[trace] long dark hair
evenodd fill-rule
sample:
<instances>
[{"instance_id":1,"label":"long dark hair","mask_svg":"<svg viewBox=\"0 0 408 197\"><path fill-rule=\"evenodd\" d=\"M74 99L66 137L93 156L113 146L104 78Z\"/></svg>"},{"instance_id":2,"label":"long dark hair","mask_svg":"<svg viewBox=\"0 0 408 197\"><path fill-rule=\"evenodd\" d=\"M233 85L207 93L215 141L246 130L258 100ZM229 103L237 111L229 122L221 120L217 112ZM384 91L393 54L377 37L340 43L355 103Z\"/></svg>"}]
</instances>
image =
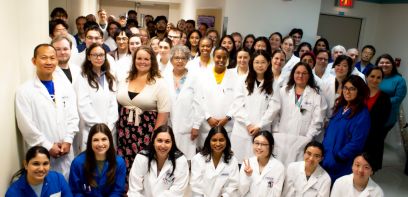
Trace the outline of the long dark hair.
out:
<instances>
[{"instance_id":1,"label":"long dark hair","mask_svg":"<svg viewBox=\"0 0 408 197\"><path fill-rule=\"evenodd\" d=\"M132 57L132 64L127 80L130 81L136 78L138 71L135 65L135 61L137 57L138 52L142 50L147 51L145 52L149 53L151 62L151 67L148 74L147 78L148 82L153 83L155 82L155 78L160 78L161 76L158 65L157 59L152 48L151 47L142 45L136 50Z\"/></svg>"},{"instance_id":2,"label":"long dark hair","mask_svg":"<svg viewBox=\"0 0 408 197\"><path fill-rule=\"evenodd\" d=\"M353 86L357 88L357 96L354 100L350 102L350 108L351 112L348 118L352 118L352 117L363 109L366 105L365 106L365 101L367 98L369 94L369 90L366 84L363 79L362 80L360 76L351 75L343 81L343 87L348 82L350 82ZM341 97L337 98L336 100L333 112L333 116L338 112L341 107L347 106L348 102L344 99L344 95L342 91Z\"/></svg>"},{"instance_id":3,"label":"long dark hair","mask_svg":"<svg viewBox=\"0 0 408 197\"><path fill-rule=\"evenodd\" d=\"M229 60L227 68L234 68L236 64L235 62L236 58L237 51L236 48L234 40L232 36L230 35L225 35L220 39L219 46L222 46L222 43L224 39L229 38L232 42L232 46L233 46L231 51L227 53L229 53Z\"/></svg>"},{"instance_id":4,"label":"long dark hair","mask_svg":"<svg viewBox=\"0 0 408 197\"><path fill-rule=\"evenodd\" d=\"M264 74L264 84L263 82L261 89L261 93L263 90L266 94L271 95L273 92L273 76L271 62L271 58L267 52L262 50L260 50L254 52L251 57L248 68L249 70L248 75L245 81L248 92L248 96L252 94L255 86L255 82L257 78L257 75L254 69L253 64L255 58L259 56L263 56L267 61L268 65L266 72Z\"/></svg>"},{"instance_id":5,"label":"long dark hair","mask_svg":"<svg viewBox=\"0 0 408 197\"><path fill-rule=\"evenodd\" d=\"M346 60L348 68L348 70L346 78L348 78L351 74L353 69L352 64L353 66L353 62L352 60L349 56L345 55L339 55L334 62L332 68L333 68L337 65L339 65L342 61ZM336 79L335 82L335 90L336 92L340 84L339 83ZM345 78L342 83L344 85L345 81L344 83Z\"/></svg>"},{"instance_id":6,"label":"long dark hair","mask_svg":"<svg viewBox=\"0 0 408 197\"><path fill-rule=\"evenodd\" d=\"M113 138L110 130L106 124L102 123L99 123L92 126L89 133L85 153L86 158L85 160L84 167L85 171L84 172L87 183L93 187L98 187L95 177L97 176L96 171L97 166L96 161L95 154L92 148L92 139L94 135L98 133L102 133L108 137L109 141L109 148L106 153L106 159L108 163L107 178L106 185L110 185L114 184L115 180L116 170L116 155L113 142Z\"/></svg>"},{"instance_id":7,"label":"long dark hair","mask_svg":"<svg viewBox=\"0 0 408 197\"><path fill-rule=\"evenodd\" d=\"M157 137L159 133L165 132L169 134L171 138L172 144L171 148L168 154L168 158L171 162L173 166L173 168L170 176L172 176L173 175L176 168L176 159L183 155L183 153L177 148L175 139L173 131L171 127L166 125L163 125L154 130L152 138L149 144L145 155L148 157L148 172L150 172L151 164L152 161L155 160L157 161L156 155L156 151L154 145L155 140Z\"/></svg>"},{"instance_id":8,"label":"long dark hair","mask_svg":"<svg viewBox=\"0 0 408 197\"><path fill-rule=\"evenodd\" d=\"M312 70L310 66L303 62L298 62L293 68L290 74L289 80L287 84L286 91L289 91L295 84L294 75L297 68L301 66L305 67L308 73L309 78L307 82L307 85L314 90L319 94L319 88L316 84Z\"/></svg>"},{"instance_id":9,"label":"long dark hair","mask_svg":"<svg viewBox=\"0 0 408 197\"><path fill-rule=\"evenodd\" d=\"M328 43L327 39L323 38L318 39L315 43L315 44L313 48L313 53L316 54L317 57L318 48L317 50L317 44L320 42L324 42L326 46L326 50L329 51L330 51L329 41ZM331 58L331 54L329 52L329 58Z\"/></svg>"},{"instance_id":10,"label":"long dark hair","mask_svg":"<svg viewBox=\"0 0 408 197\"><path fill-rule=\"evenodd\" d=\"M255 46L257 42L264 42L266 46L266 52L270 54L269 55L272 53L271 46L268 39L266 37L262 36L258 37L255 39L251 49L254 53L255 51Z\"/></svg>"},{"instance_id":11,"label":"long dark hair","mask_svg":"<svg viewBox=\"0 0 408 197\"><path fill-rule=\"evenodd\" d=\"M197 33L199 37L199 41L202 37L201 32L195 29L196 30L194 30L188 34L186 44L187 47L191 50L192 45L191 44L189 40L191 36L193 33ZM199 51L198 46L199 48L199 43L197 46L197 51Z\"/></svg>"},{"instance_id":12,"label":"long dark hair","mask_svg":"<svg viewBox=\"0 0 408 197\"><path fill-rule=\"evenodd\" d=\"M274 140L273 136L270 131L264 130L262 130L260 131L254 135L252 139L252 143L254 143L255 138L257 138L259 136L264 136L267 140L269 144L269 150L268 157L273 157L276 155L273 155L274 144Z\"/></svg>"},{"instance_id":13,"label":"long dark hair","mask_svg":"<svg viewBox=\"0 0 408 197\"><path fill-rule=\"evenodd\" d=\"M229 138L227 132L223 126L216 126L212 128L211 128L205 140L203 148L200 153L202 155L206 157L206 162L210 162L212 154L212 151L210 143L211 143L211 139L215 134L220 133L223 135L226 140L226 146L223 152L224 158L223 158L225 163L229 163L233 155L233 153L231 149L231 143Z\"/></svg>"},{"instance_id":14,"label":"long dark hair","mask_svg":"<svg viewBox=\"0 0 408 197\"><path fill-rule=\"evenodd\" d=\"M391 76L398 74L396 75L402 75L398 72L397 67L397 66L392 56L388 54L384 54L380 56L376 59L375 65L378 66L379 63L382 58L389 60L391 62L392 66Z\"/></svg>"},{"instance_id":15,"label":"long dark hair","mask_svg":"<svg viewBox=\"0 0 408 197\"><path fill-rule=\"evenodd\" d=\"M105 76L108 82L110 91L114 91L113 88L113 84L115 80L115 77L111 74L110 70L110 65L107 59L107 56L106 51L102 46L102 45L95 43L94 43L87 49L86 50L86 57L85 61L82 66L82 76L87 78L89 86L93 88L99 89L99 83L97 78L98 78L97 74L92 70L93 66L91 61L89 60L91 52L94 48L99 47L104 51L104 62L101 68L101 71L105 71Z\"/></svg>"},{"instance_id":16,"label":"long dark hair","mask_svg":"<svg viewBox=\"0 0 408 197\"><path fill-rule=\"evenodd\" d=\"M34 158L39 154L45 154L50 161L50 155L49 151L45 148L41 146L33 146L26 152L25 159L26 164L28 165L29 161ZM26 169L23 167L13 175L11 181L10 179L10 184L17 178L27 173Z\"/></svg>"}]
</instances>

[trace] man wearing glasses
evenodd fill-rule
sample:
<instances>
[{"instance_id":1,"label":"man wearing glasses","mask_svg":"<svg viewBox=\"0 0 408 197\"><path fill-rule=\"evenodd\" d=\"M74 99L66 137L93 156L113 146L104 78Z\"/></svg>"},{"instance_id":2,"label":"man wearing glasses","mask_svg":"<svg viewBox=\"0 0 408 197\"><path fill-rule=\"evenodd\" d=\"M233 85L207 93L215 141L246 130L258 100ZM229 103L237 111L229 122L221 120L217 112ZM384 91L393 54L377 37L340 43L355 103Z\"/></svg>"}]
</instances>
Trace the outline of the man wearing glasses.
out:
<instances>
[{"instance_id":1,"label":"man wearing glasses","mask_svg":"<svg viewBox=\"0 0 408 197\"><path fill-rule=\"evenodd\" d=\"M180 44L182 33L181 31L175 28L171 28L168 33L168 36L167 36L172 42L172 46L175 46Z\"/></svg>"}]
</instances>

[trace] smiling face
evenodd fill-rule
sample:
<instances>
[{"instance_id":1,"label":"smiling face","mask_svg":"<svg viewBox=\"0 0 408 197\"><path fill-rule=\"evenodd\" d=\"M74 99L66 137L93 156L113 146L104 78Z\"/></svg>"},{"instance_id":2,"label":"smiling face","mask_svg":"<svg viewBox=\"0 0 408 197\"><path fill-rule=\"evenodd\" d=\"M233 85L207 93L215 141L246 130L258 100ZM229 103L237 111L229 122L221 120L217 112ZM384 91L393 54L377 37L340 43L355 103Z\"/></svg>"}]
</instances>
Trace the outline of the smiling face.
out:
<instances>
[{"instance_id":1,"label":"smiling face","mask_svg":"<svg viewBox=\"0 0 408 197\"><path fill-rule=\"evenodd\" d=\"M317 51L322 50L326 50L327 48L327 47L324 41L319 41L316 45Z\"/></svg>"},{"instance_id":2,"label":"smiling face","mask_svg":"<svg viewBox=\"0 0 408 197\"><path fill-rule=\"evenodd\" d=\"M92 136L92 149L95 155L100 158L103 157L103 158L106 157L106 152L109 150L110 144L108 136L101 132L98 132Z\"/></svg>"},{"instance_id":3,"label":"smiling face","mask_svg":"<svg viewBox=\"0 0 408 197\"><path fill-rule=\"evenodd\" d=\"M241 68L246 68L244 69L248 68L249 61L250 57L249 53L245 51L239 51L237 54L237 66Z\"/></svg>"},{"instance_id":4,"label":"smiling face","mask_svg":"<svg viewBox=\"0 0 408 197\"><path fill-rule=\"evenodd\" d=\"M302 59L301 61L305 63L311 67L309 68L312 68L313 70L314 64L314 59L309 55L305 55Z\"/></svg>"},{"instance_id":5,"label":"smiling face","mask_svg":"<svg viewBox=\"0 0 408 197\"><path fill-rule=\"evenodd\" d=\"M322 160L323 158L322 154L322 150L320 148L313 146L309 146L304 153L304 157L305 165L306 168L315 169L317 169L316 168Z\"/></svg>"},{"instance_id":6,"label":"smiling face","mask_svg":"<svg viewBox=\"0 0 408 197\"><path fill-rule=\"evenodd\" d=\"M314 65L322 68L327 68L325 67L329 64L328 63L329 58L328 53L324 52L320 52L316 57L316 65Z\"/></svg>"},{"instance_id":7,"label":"smiling face","mask_svg":"<svg viewBox=\"0 0 408 197\"><path fill-rule=\"evenodd\" d=\"M269 40L272 50L274 50L279 49L281 44L281 40L279 36L275 34L274 35L273 34Z\"/></svg>"},{"instance_id":8,"label":"smiling face","mask_svg":"<svg viewBox=\"0 0 408 197\"><path fill-rule=\"evenodd\" d=\"M148 73L151 68L151 57L149 53L147 51L143 50L139 50L136 55L135 61L135 65L138 72L143 73Z\"/></svg>"},{"instance_id":9,"label":"smiling face","mask_svg":"<svg viewBox=\"0 0 408 197\"><path fill-rule=\"evenodd\" d=\"M88 60L92 62L93 67L99 70L103 65L105 61L105 56L106 58L105 52L102 47L98 46L92 49L88 57L87 56Z\"/></svg>"},{"instance_id":10,"label":"smiling face","mask_svg":"<svg viewBox=\"0 0 408 197\"><path fill-rule=\"evenodd\" d=\"M284 66L285 62L285 55L283 53L279 52L277 54L276 52L272 58L272 68L273 72L280 73L283 66Z\"/></svg>"},{"instance_id":11,"label":"smiling face","mask_svg":"<svg viewBox=\"0 0 408 197\"><path fill-rule=\"evenodd\" d=\"M269 63L265 57L261 55L258 55L258 56L254 58L253 65L255 73L256 71L257 76L261 75L265 75L264 74L266 71L269 65Z\"/></svg>"},{"instance_id":12,"label":"smiling face","mask_svg":"<svg viewBox=\"0 0 408 197\"><path fill-rule=\"evenodd\" d=\"M392 66L393 68L391 61L389 59L385 58L381 58L378 64L378 68L379 66L383 71L385 76L387 76L391 74L392 72Z\"/></svg>"},{"instance_id":13,"label":"smiling face","mask_svg":"<svg viewBox=\"0 0 408 197\"><path fill-rule=\"evenodd\" d=\"M335 69L336 77L342 79L343 79L347 76L349 67L348 66L347 60L344 60L340 62L340 64L335 65Z\"/></svg>"},{"instance_id":14,"label":"smiling face","mask_svg":"<svg viewBox=\"0 0 408 197\"><path fill-rule=\"evenodd\" d=\"M267 50L267 47L265 42L261 41L257 41L254 46L254 49L257 50Z\"/></svg>"},{"instance_id":15,"label":"smiling face","mask_svg":"<svg viewBox=\"0 0 408 197\"><path fill-rule=\"evenodd\" d=\"M366 77L367 84L370 89L375 88L373 89L379 88L379 84L381 83L383 76L382 77L382 72L379 70L372 70L370 74Z\"/></svg>"},{"instance_id":16,"label":"smiling face","mask_svg":"<svg viewBox=\"0 0 408 197\"><path fill-rule=\"evenodd\" d=\"M125 32L124 31L120 33L116 38L116 42L118 49L122 51L126 51L128 50L128 46L129 38L127 37Z\"/></svg>"},{"instance_id":17,"label":"smiling face","mask_svg":"<svg viewBox=\"0 0 408 197\"><path fill-rule=\"evenodd\" d=\"M214 52L214 57L215 69L218 70L222 70L226 68L226 66L228 58L227 52L224 50L220 49L215 51Z\"/></svg>"},{"instance_id":18,"label":"smiling face","mask_svg":"<svg viewBox=\"0 0 408 197\"><path fill-rule=\"evenodd\" d=\"M35 157L31 159L27 162L26 160L24 163L24 167L27 172L27 178L29 183L34 184L39 184L43 182L46 175L47 175L50 168L50 161L46 154L38 153Z\"/></svg>"},{"instance_id":19,"label":"smiling face","mask_svg":"<svg viewBox=\"0 0 408 197\"><path fill-rule=\"evenodd\" d=\"M172 147L173 142L172 142L170 134L166 132L162 132L158 134L157 135L154 141L154 148L156 152L156 156L159 158L167 158L170 151Z\"/></svg>"},{"instance_id":20,"label":"smiling face","mask_svg":"<svg viewBox=\"0 0 408 197\"><path fill-rule=\"evenodd\" d=\"M241 46L242 41L242 37L238 35L234 35L233 37L236 48L239 49Z\"/></svg>"},{"instance_id":21,"label":"smiling face","mask_svg":"<svg viewBox=\"0 0 408 197\"><path fill-rule=\"evenodd\" d=\"M305 87L306 86L308 81L310 77L310 75L306 67L302 65L299 65L294 72L294 79L296 86L303 87Z\"/></svg>"},{"instance_id":22,"label":"smiling face","mask_svg":"<svg viewBox=\"0 0 408 197\"><path fill-rule=\"evenodd\" d=\"M308 46L302 46L299 51L299 57L300 57L305 53L310 52L310 50Z\"/></svg>"},{"instance_id":23,"label":"smiling face","mask_svg":"<svg viewBox=\"0 0 408 197\"><path fill-rule=\"evenodd\" d=\"M132 54L142 45L140 37L136 36L134 36L130 38L129 41L129 49ZM154 49L153 46L152 48Z\"/></svg>"},{"instance_id":24,"label":"smiling face","mask_svg":"<svg viewBox=\"0 0 408 197\"><path fill-rule=\"evenodd\" d=\"M173 66L175 71L184 71L187 63L187 58L183 52L181 51L176 51L172 57L171 60L171 62Z\"/></svg>"},{"instance_id":25,"label":"smiling face","mask_svg":"<svg viewBox=\"0 0 408 197\"><path fill-rule=\"evenodd\" d=\"M253 146L253 151L255 156L259 158L269 158L270 154L269 151L269 147L270 145L266 137L260 135L254 139Z\"/></svg>"},{"instance_id":26,"label":"smiling face","mask_svg":"<svg viewBox=\"0 0 408 197\"><path fill-rule=\"evenodd\" d=\"M233 47L233 40L229 39L231 38L226 37L222 40L221 45L221 46L225 48L230 52L232 51Z\"/></svg>"},{"instance_id":27,"label":"smiling face","mask_svg":"<svg viewBox=\"0 0 408 197\"><path fill-rule=\"evenodd\" d=\"M210 56L211 48L212 48L212 44L211 40L207 39L203 39L203 41L202 39L199 45L199 49L201 56L209 57Z\"/></svg>"},{"instance_id":28,"label":"smiling face","mask_svg":"<svg viewBox=\"0 0 408 197\"><path fill-rule=\"evenodd\" d=\"M63 64L67 64L70 58L71 54L70 44L69 44L68 40L64 39L62 39L58 41L53 43L54 48L56 49L58 62L60 65Z\"/></svg>"},{"instance_id":29,"label":"smiling face","mask_svg":"<svg viewBox=\"0 0 408 197\"><path fill-rule=\"evenodd\" d=\"M189 40L189 41L192 47L194 47L198 46L200 38L198 33L196 32L194 32L190 35Z\"/></svg>"},{"instance_id":30,"label":"smiling face","mask_svg":"<svg viewBox=\"0 0 408 197\"><path fill-rule=\"evenodd\" d=\"M165 42L166 41L163 41L159 42L159 54L160 54L162 58L167 58L169 54L170 50L170 46L169 43Z\"/></svg>"},{"instance_id":31,"label":"smiling face","mask_svg":"<svg viewBox=\"0 0 408 197\"><path fill-rule=\"evenodd\" d=\"M251 49L254 42L254 39L252 37L248 37L245 41L244 46L249 49Z\"/></svg>"},{"instance_id":32,"label":"smiling face","mask_svg":"<svg viewBox=\"0 0 408 197\"><path fill-rule=\"evenodd\" d=\"M210 144L211 149L213 154L222 154L224 150L226 147L227 141L223 134L221 133L217 133L211 137Z\"/></svg>"},{"instance_id":33,"label":"smiling face","mask_svg":"<svg viewBox=\"0 0 408 197\"><path fill-rule=\"evenodd\" d=\"M353 176L354 174L353 179L362 180L368 182L369 178L373 173L373 171L370 165L362 156L359 156L354 159L354 160L352 168Z\"/></svg>"},{"instance_id":34,"label":"smiling face","mask_svg":"<svg viewBox=\"0 0 408 197\"><path fill-rule=\"evenodd\" d=\"M288 55L286 56L290 56L286 58L290 58L291 54L292 55L294 47L294 44L293 39L289 38L288 38L284 40L281 47L282 49L285 53L286 54Z\"/></svg>"},{"instance_id":35,"label":"smiling face","mask_svg":"<svg viewBox=\"0 0 408 197\"><path fill-rule=\"evenodd\" d=\"M37 56L32 58L32 62L36 67L36 71L39 76L51 76L54 71L58 63L56 52L53 47L47 46L42 46L37 49Z\"/></svg>"},{"instance_id":36,"label":"smiling face","mask_svg":"<svg viewBox=\"0 0 408 197\"><path fill-rule=\"evenodd\" d=\"M353 83L348 82L347 81L344 85L342 90L343 92L344 99L349 103L353 101L357 98L358 91L356 87L351 84Z\"/></svg>"}]
</instances>

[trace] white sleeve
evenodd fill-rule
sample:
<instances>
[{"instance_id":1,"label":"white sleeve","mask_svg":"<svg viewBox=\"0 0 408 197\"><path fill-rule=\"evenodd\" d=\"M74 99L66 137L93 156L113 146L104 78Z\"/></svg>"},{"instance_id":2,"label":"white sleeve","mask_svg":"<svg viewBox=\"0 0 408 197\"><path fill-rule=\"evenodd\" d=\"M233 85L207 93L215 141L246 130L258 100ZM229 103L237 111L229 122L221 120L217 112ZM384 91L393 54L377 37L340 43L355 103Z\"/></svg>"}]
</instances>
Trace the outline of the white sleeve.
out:
<instances>
[{"instance_id":1,"label":"white sleeve","mask_svg":"<svg viewBox=\"0 0 408 197\"><path fill-rule=\"evenodd\" d=\"M193 195L193 196L197 196L204 195L204 188L202 187L206 187L202 184L204 183L203 176L204 172L205 174L205 167L203 161L201 157L202 157L200 153L198 153L192 158L191 163L191 176L190 183Z\"/></svg>"},{"instance_id":2,"label":"white sleeve","mask_svg":"<svg viewBox=\"0 0 408 197\"><path fill-rule=\"evenodd\" d=\"M280 112L281 108L281 93L280 89L279 91L274 91L274 92L269 101L267 109L262 117L260 121L257 125L257 127L262 128L266 127L269 123L270 125L274 119L277 118ZM285 87L284 85L283 89Z\"/></svg>"},{"instance_id":3,"label":"white sleeve","mask_svg":"<svg viewBox=\"0 0 408 197\"><path fill-rule=\"evenodd\" d=\"M282 196L284 197L288 197L295 196L295 192L294 187L295 189L294 182L296 180L292 179L295 177L294 172L296 172L296 168L294 168L294 163L291 163L286 170L286 176L284 182Z\"/></svg>"},{"instance_id":4,"label":"white sleeve","mask_svg":"<svg viewBox=\"0 0 408 197\"><path fill-rule=\"evenodd\" d=\"M233 103L231 106L232 110L234 110L233 113L235 120L242 123L243 125L247 126L252 123L248 121L248 114L246 113L245 106L245 96L246 91L245 90L246 86L244 82L243 81L239 81L240 83L237 87L235 94Z\"/></svg>"},{"instance_id":5,"label":"white sleeve","mask_svg":"<svg viewBox=\"0 0 408 197\"><path fill-rule=\"evenodd\" d=\"M35 125L33 118L35 112L32 111L30 99L28 98L33 95L27 95L28 92L23 92L23 89L19 89L16 94L16 104L15 102L16 110L16 114L17 124L19 129L22 134L24 141L30 146L41 145L49 151L52 147L54 142L49 141L39 129Z\"/></svg>"},{"instance_id":6,"label":"white sleeve","mask_svg":"<svg viewBox=\"0 0 408 197\"><path fill-rule=\"evenodd\" d=\"M321 94L320 95L316 93L316 95L314 95L314 99L318 100L317 101L313 110L312 119L308 130L306 134L306 138L307 136L310 140L311 139L319 135L323 129L323 123L327 108L327 104L325 100Z\"/></svg>"},{"instance_id":7,"label":"white sleeve","mask_svg":"<svg viewBox=\"0 0 408 197\"><path fill-rule=\"evenodd\" d=\"M330 194L331 180L330 176L325 172L325 176L321 176L322 181L321 188L319 188L318 197L329 197Z\"/></svg>"},{"instance_id":8,"label":"white sleeve","mask_svg":"<svg viewBox=\"0 0 408 197\"><path fill-rule=\"evenodd\" d=\"M240 196L245 196L248 192L250 188L252 180L252 178L251 176L247 176L244 170L245 166L244 165L246 164L242 164L240 171L240 181L239 190ZM248 162L250 162L249 160Z\"/></svg>"},{"instance_id":9,"label":"white sleeve","mask_svg":"<svg viewBox=\"0 0 408 197\"><path fill-rule=\"evenodd\" d=\"M235 157L232 157L230 161L229 167L231 168L230 170L230 174L228 178L228 180L226 184L222 189L221 193L222 193L221 197L233 197L238 195L239 191L238 192L239 185L239 181L240 179L239 174L238 163Z\"/></svg>"},{"instance_id":10,"label":"white sleeve","mask_svg":"<svg viewBox=\"0 0 408 197\"><path fill-rule=\"evenodd\" d=\"M200 90L200 87L196 79L194 79L192 83L193 91L193 117L193 128L198 129L199 129L201 125L204 120L203 111L200 104L202 97ZM191 76L194 78L196 77L195 76Z\"/></svg>"},{"instance_id":11,"label":"white sleeve","mask_svg":"<svg viewBox=\"0 0 408 197\"><path fill-rule=\"evenodd\" d=\"M160 197L170 197L168 196L175 197L182 197L184 196L184 192L188 184L189 178L189 170L188 163L185 157L181 155L176 161L176 168L174 172L174 181L168 190L165 190L162 194L161 192Z\"/></svg>"},{"instance_id":12,"label":"white sleeve","mask_svg":"<svg viewBox=\"0 0 408 197\"><path fill-rule=\"evenodd\" d=\"M128 196L137 197L142 197L144 196L143 192L145 188L143 184L144 180L144 179L147 175L148 167L148 159L145 155L137 154L131 168L129 175L129 181L128 186L129 184L129 189L127 194Z\"/></svg>"},{"instance_id":13,"label":"white sleeve","mask_svg":"<svg viewBox=\"0 0 408 197\"><path fill-rule=\"evenodd\" d=\"M277 169L272 173L276 173L278 174L277 178L278 180L275 184L274 182L273 191L273 196L278 197L280 197L282 193L283 185L285 178L285 169L283 165L280 166L283 168L279 169Z\"/></svg>"}]
</instances>

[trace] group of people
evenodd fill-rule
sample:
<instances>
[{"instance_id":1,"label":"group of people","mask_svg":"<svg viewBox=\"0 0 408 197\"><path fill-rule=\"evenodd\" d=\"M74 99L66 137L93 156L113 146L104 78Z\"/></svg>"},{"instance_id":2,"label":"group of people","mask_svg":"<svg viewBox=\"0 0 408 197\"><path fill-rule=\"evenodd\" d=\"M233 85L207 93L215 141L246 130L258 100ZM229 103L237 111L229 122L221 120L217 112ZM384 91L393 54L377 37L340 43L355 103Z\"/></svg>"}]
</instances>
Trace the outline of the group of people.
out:
<instances>
[{"instance_id":1,"label":"group of people","mask_svg":"<svg viewBox=\"0 0 408 197\"><path fill-rule=\"evenodd\" d=\"M18 126L29 149L19 179L12 184L6 196L31 193L41 196L45 194L120 196L126 193L130 196L294 196L302 195L321 196L338 196L367 194L375 196L383 196L381 188L369 177L381 168L385 137L396 123L400 105L406 94L406 82L398 72L394 59L388 54L380 55L374 64L370 64L376 49L370 45L363 47L360 62L358 50L335 46L330 51L329 42L323 38L317 40L313 48L308 42L301 42L303 31L295 28L285 38L277 31L268 37L248 35L244 38L237 32L219 38L218 31L201 24L196 31L194 20L180 20L175 28L163 16L144 18L148 29L138 28L135 11L128 11L128 20L108 21L106 10L98 10L98 20L87 17L77 17L78 35L68 35L67 14L57 7L51 15L50 28L51 44L40 44L34 50L32 61L36 68L35 78L22 85L16 93L16 115Z\"/></svg>"}]
</instances>

